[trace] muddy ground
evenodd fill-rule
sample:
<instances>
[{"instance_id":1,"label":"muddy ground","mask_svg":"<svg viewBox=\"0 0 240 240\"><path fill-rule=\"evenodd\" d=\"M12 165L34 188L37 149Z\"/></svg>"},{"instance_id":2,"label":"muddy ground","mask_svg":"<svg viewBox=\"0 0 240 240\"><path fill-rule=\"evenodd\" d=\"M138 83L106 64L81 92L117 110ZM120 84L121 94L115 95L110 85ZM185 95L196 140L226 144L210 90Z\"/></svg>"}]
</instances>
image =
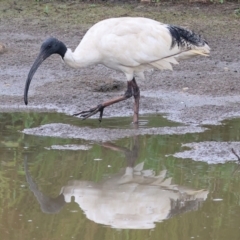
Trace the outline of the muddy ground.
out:
<instances>
[{"instance_id":1,"label":"muddy ground","mask_svg":"<svg viewBox=\"0 0 240 240\"><path fill-rule=\"evenodd\" d=\"M131 16L149 17L159 21L187 27L205 36L212 50L210 57L200 57L184 61L174 67L174 71L154 71L146 74L146 81L138 80L141 92L140 114L160 112L166 114L166 118L191 125L208 123L215 124L224 119L240 115L240 4L235 3L213 4L188 3L165 3L148 5L120 3L80 3L76 1L21 1L0 1L0 44L5 46L0 55L0 111L57 111L71 114L97 104L104 100L123 93L126 87L125 76L121 73L108 69L103 66L97 66L76 70L66 66L62 63L58 56L51 56L36 73L30 87L29 96L29 105L25 106L23 100L23 94L26 78L29 70L38 53L40 47L43 40L50 36L55 36L64 42L73 49L77 46L89 27L100 20L110 17ZM104 117L119 116L131 116L133 99L105 109Z\"/></svg>"}]
</instances>

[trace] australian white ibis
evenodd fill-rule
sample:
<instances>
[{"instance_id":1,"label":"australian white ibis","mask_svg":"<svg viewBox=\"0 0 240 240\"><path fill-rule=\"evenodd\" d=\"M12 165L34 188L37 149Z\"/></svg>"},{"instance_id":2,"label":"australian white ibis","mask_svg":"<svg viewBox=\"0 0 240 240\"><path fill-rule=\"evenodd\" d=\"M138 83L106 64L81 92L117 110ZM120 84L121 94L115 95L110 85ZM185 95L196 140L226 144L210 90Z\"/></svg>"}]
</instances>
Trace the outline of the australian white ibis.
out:
<instances>
[{"instance_id":1,"label":"australian white ibis","mask_svg":"<svg viewBox=\"0 0 240 240\"><path fill-rule=\"evenodd\" d=\"M99 120L101 121L104 108L120 101L125 100L133 96L134 98L134 110L133 123L138 122L140 91L134 76L144 78L144 71L153 68L162 69L172 69L172 64L177 64L178 60L198 55L207 56L210 50L207 42L200 36L189 30L172 25L164 24L151 19L135 17L124 17L122 18L113 18L100 21L89 29L73 53L71 49L66 47L64 43L55 38L50 38L43 42L38 56L29 72L25 87L24 98L25 104L28 105L28 92L31 80L37 69L44 60L53 54L59 54L68 65L74 68L78 68L96 64L102 64L109 68L121 71L126 75L127 81L127 89L123 96L118 97L102 103L86 111L82 111L74 115L79 115L85 119L99 112L100 112Z\"/></svg>"}]
</instances>

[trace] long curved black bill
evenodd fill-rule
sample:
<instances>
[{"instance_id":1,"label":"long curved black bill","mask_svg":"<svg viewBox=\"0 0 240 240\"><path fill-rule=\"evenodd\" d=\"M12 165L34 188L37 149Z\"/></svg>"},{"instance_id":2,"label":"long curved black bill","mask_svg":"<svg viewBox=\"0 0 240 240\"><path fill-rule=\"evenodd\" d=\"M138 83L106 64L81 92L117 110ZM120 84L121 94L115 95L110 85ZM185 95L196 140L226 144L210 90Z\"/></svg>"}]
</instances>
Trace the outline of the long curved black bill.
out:
<instances>
[{"instance_id":1,"label":"long curved black bill","mask_svg":"<svg viewBox=\"0 0 240 240\"><path fill-rule=\"evenodd\" d=\"M32 66L29 72L28 77L26 81L24 93L24 101L27 106L28 103L28 92L31 81L36 71L43 61L48 57L50 56L44 52L40 52L40 53Z\"/></svg>"}]
</instances>

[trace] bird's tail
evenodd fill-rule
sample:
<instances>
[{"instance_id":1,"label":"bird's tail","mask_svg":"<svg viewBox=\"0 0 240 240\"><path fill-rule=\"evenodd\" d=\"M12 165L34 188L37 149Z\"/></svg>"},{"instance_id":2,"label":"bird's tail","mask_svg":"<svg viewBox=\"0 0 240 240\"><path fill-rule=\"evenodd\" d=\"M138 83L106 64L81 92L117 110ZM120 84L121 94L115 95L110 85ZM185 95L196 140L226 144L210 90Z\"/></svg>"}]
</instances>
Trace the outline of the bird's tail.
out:
<instances>
[{"instance_id":1,"label":"bird's tail","mask_svg":"<svg viewBox=\"0 0 240 240\"><path fill-rule=\"evenodd\" d=\"M172 42L170 48L171 49L173 54L164 58L158 60L151 63L149 64L156 68L163 70L163 69L167 69L172 70L172 64L178 64L178 61L183 59L187 59L197 55L207 56L210 52L210 48L208 45L207 41L199 35L189 30L179 27L171 25L167 25L167 27L169 31L172 38Z\"/></svg>"},{"instance_id":2,"label":"bird's tail","mask_svg":"<svg viewBox=\"0 0 240 240\"><path fill-rule=\"evenodd\" d=\"M178 53L157 61L151 63L152 66L161 70L166 69L172 70L172 64L178 64L178 61L181 60L187 59L198 55L205 56L209 56L210 51L210 47L206 44L203 46L199 47L195 46L190 49L182 50L182 51Z\"/></svg>"},{"instance_id":3,"label":"bird's tail","mask_svg":"<svg viewBox=\"0 0 240 240\"><path fill-rule=\"evenodd\" d=\"M178 48L185 49L189 49L195 46L196 47L202 47L206 45L208 45L207 41L200 35L193 32L193 31L180 27L172 25L167 25L168 29L172 38L172 41L171 48L174 48L177 44Z\"/></svg>"},{"instance_id":4,"label":"bird's tail","mask_svg":"<svg viewBox=\"0 0 240 240\"><path fill-rule=\"evenodd\" d=\"M210 48L207 43L204 45L199 47L197 46L192 46L192 48L181 52L175 56L175 58L178 62L178 60L187 59L194 56L198 55L205 56L209 56L210 50Z\"/></svg>"},{"instance_id":5,"label":"bird's tail","mask_svg":"<svg viewBox=\"0 0 240 240\"><path fill-rule=\"evenodd\" d=\"M168 29L172 38L171 50L172 49L176 47L181 51L177 57L178 59L187 58L195 55L199 55L208 56L210 49L207 42L201 35L197 34L190 30L181 27L170 25L168 25Z\"/></svg>"}]
</instances>

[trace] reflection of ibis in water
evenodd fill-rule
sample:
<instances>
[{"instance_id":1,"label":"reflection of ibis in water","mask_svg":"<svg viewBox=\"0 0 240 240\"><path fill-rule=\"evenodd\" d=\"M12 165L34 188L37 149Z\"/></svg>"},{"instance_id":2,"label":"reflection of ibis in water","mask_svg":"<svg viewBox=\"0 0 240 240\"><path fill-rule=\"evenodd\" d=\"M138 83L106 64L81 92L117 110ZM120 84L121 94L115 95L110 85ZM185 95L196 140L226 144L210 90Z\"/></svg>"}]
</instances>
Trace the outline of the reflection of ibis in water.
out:
<instances>
[{"instance_id":1,"label":"reflection of ibis in water","mask_svg":"<svg viewBox=\"0 0 240 240\"><path fill-rule=\"evenodd\" d=\"M140 163L134 167L130 166L116 174L109 177L97 183L96 182L76 180L70 181L62 188L58 197L54 199L48 197L40 192L30 175L25 164L26 176L31 190L34 194L41 206L42 211L48 213L58 213L65 203L69 203L73 199L85 213L87 218L97 223L108 225L115 228L130 229L147 229L154 228L155 222L159 222L163 220L188 211L196 210L200 207L202 202L207 199L208 191L204 190L195 190L185 187L175 185L171 183L171 178L166 178L166 170L161 171L157 176L152 170L144 170L144 163ZM125 156L136 156L136 154L128 154Z\"/></svg>"},{"instance_id":2,"label":"reflection of ibis in water","mask_svg":"<svg viewBox=\"0 0 240 240\"><path fill-rule=\"evenodd\" d=\"M151 19L143 18L123 17L117 18L106 19L97 23L89 29L77 47L74 51L66 47L64 43L55 38L48 38L42 45L38 56L29 72L25 87L24 96L25 104L28 104L28 92L30 84L34 74L43 61L53 54L59 54L66 64L74 68L86 67L92 65L101 64L107 67L124 73L127 80L127 89L124 95L102 103L93 108L81 112L74 115L80 115L85 119L99 112L101 113L99 119L101 122L104 108L108 106L127 99L133 96L135 100L134 103L134 111L133 122L138 122L140 91L134 76L144 79L144 71L155 68L161 70L168 69L172 70L172 64L178 64L179 60L199 55L207 56L210 50L206 41L199 35L191 31L184 28L162 23Z\"/></svg>"}]
</instances>

